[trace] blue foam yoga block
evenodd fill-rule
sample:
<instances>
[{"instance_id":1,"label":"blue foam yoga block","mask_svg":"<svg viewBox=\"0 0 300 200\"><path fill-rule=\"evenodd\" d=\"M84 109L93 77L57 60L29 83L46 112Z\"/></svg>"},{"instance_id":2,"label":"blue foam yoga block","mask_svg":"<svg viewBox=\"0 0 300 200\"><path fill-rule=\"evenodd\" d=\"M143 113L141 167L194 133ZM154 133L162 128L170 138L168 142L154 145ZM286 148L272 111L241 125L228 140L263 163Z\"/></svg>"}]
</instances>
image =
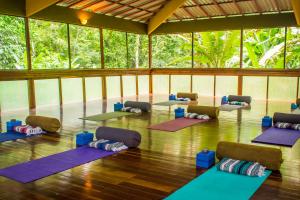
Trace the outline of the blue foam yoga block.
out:
<instances>
[{"instance_id":1,"label":"blue foam yoga block","mask_svg":"<svg viewBox=\"0 0 300 200\"><path fill-rule=\"evenodd\" d=\"M215 163L215 152L213 151L208 151L206 152L202 151L198 153L196 159L196 167L199 168L208 168L214 165Z\"/></svg>"},{"instance_id":2,"label":"blue foam yoga block","mask_svg":"<svg viewBox=\"0 0 300 200\"><path fill-rule=\"evenodd\" d=\"M114 105L114 111L121 111L124 105L122 103L118 102L115 104Z\"/></svg>"},{"instance_id":3,"label":"blue foam yoga block","mask_svg":"<svg viewBox=\"0 0 300 200\"><path fill-rule=\"evenodd\" d=\"M264 116L262 119L262 127L271 127L272 125L272 118L268 116Z\"/></svg>"},{"instance_id":4,"label":"blue foam yoga block","mask_svg":"<svg viewBox=\"0 0 300 200\"><path fill-rule=\"evenodd\" d=\"M7 132L13 132L14 130L12 129L16 126L21 126L22 125L22 121L14 119L9 120L11 121L6 122Z\"/></svg>"},{"instance_id":5,"label":"blue foam yoga block","mask_svg":"<svg viewBox=\"0 0 300 200\"><path fill-rule=\"evenodd\" d=\"M298 105L294 103L291 104L291 109L293 110L298 108Z\"/></svg>"},{"instance_id":6,"label":"blue foam yoga block","mask_svg":"<svg viewBox=\"0 0 300 200\"><path fill-rule=\"evenodd\" d=\"M221 100L221 105L229 103L228 102L228 97L227 96L223 96Z\"/></svg>"},{"instance_id":7,"label":"blue foam yoga block","mask_svg":"<svg viewBox=\"0 0 300 200\"><path fill-rule=\"evenodd\" d=\"M82 146L87 145L91 142L93 141L94 135L93 133L90 133L86 131L79 133L76 135L76 146Z\"/></svg>"},{"instance_id":8,"label":"blue foam yoga block","mask_svg":"<svg viewBox=\"0 0 300 200\"><path fill-rule=\"evenodd\" d=\"M185 109L178 107L178 108L174 110L175 114L175 118L180 118L184 117Z\"/></svg>"},{"instance_id":9,"label":"blue foam yoga block","mask_svg":"<svg viewBox=\"0 0 300 200\"><path fill-rule=\"evenodd\" d=\"M169 96L169 100L176 100L176 95L170 94Z\"/></svg>"}]
</instances>

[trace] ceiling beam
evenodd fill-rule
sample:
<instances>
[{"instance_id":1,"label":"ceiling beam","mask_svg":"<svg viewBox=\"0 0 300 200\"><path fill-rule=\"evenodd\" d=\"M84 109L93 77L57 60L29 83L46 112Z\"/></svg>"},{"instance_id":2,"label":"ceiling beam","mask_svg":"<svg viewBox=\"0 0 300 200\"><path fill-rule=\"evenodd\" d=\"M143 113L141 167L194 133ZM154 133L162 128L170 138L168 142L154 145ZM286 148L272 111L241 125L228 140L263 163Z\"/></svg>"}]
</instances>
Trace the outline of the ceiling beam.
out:
<instances>
[{"instance_id":1,"label":"ceiling beam","mask_svg":"<svg viewBox=\"0 0 300 200\"><path fill-rule=\"evenodd\" d=\"M57 3L62 0L41 0L43 1L39 0L26 0L26 17L29 17L38 12L48 7Z\"/></svg>"},{"instance_id":2,"label":"ceiling beam","mask_svg":"<svg viewBox=\"0 0 300 200\"><path fill-rule=\"evenodd\" d=\"M300 25L300 1L298 0L291 0L292 6L294 11L294 15L296 19L297 23L297 25Z\"/></svg>"},{"instance_id":3,"label":"ceiling beam","mask_svg":"<svg viewBox=\"0 0 300 200\"><path fill-rule=\"evenodd\" d=\"M158 27L168 19L175 11L176 10L187 1L185 0L172 0L167 3L166 3L164 7L153 16L150 20L148 26L148 34L150 34Z\"/></svg>"}]
</instances>

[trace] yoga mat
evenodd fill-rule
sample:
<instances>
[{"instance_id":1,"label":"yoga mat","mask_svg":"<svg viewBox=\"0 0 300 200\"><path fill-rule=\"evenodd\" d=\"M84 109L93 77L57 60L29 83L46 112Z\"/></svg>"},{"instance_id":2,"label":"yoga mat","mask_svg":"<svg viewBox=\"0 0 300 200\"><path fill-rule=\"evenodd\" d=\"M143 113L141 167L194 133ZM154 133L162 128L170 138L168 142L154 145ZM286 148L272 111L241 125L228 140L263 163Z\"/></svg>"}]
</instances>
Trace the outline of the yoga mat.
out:
<instances>
[{"instance_id":1,"label":"yoga mat","mask_svg":"<svg viewBox=\"0 0 300 200\"><path fill-rule=\"evenodd\" d=\"M169 106L181 104L182 105L186 105L191 101L168 101L164 102L160 102L152 104L154 105L163 106Z\"/></svg>"},{"instance_id":2,"label":"yoga mat","mask_svg":"<svg viewBox=\"0 0 300 200\"><path fill-rule=\"evenodd\" d=\"M135 113L125 112L109 112L111 113L106 113L90 116L82 118L79 119L94 121L102 121L111 119L125 116L133 115Z\"/></svg>"},{"instance_id":3,"label":"yoga mat","mask_svg":"<svg viewBox=\"0 0 300 200\"><path fill-rule=\"evenodd\" d=\"M116 153L118 152L110 152L84 146L76 149L71 150L56 154L45 157L16 165L2 169L0 169L0 175L14 180L23 183L28 183L51 175L56 173L61 172L80 165L102 158Z\"/></svg>"},{"instance_id":4,"label":"yoga mat","mask_svg":"<svg viewBox=\"0 0 300 200\"><path fill-rule=\"evenodd\" d=\"M169 121L154 125L152 125L148 127L149 129L165 131L172 132L174 132L181 129L194 125L198 123L200 123L208 121L208 120L191 119L185 118L180 118L173 120Z\"/></svg>"},{"instance_id":5,"label":"yoga mat","mask_svg":"<svg viewBox=\"0 0 300 200\"><path fill-rule=\"evenodd\" d=\"M243 106L239 105L233 105L226 104L222 105L219 107L220 111L228 111L231 112L229 111L237 110L243 108Z\"/></svg>"},{"instance_id":6,"label":"yoga mat","mask_svg":"<svg viewBox=\"0 0 300 200\"><path fill-rule=\"evenodd\" d=\"M208 200L248 200L254 194L267 178L271 173L271 171L266 170L265 175L261 177L252 177L241 175L234 174L218 171L216 167L214 167L209 170L203 174L199 176L184 186L167 197L166 200L175 200L194 199L201 200L199 199Z\"/></svg>"},{"instance_id":7,"label":"yoga mat","mask_svg":"<svg viewBox=\"0 0 300 200\"><path fill-rule=\"evenodd\" d=\"M253 140L251 141L254 143L261 143L266 144L283 146L292 147L297 141L300 137L300 131L288 129L281 129L273 127L270 128L266 130L260 135Z\"/></svg>"},{"instance_id":8,"label":"yoga mat","mask_svg":"<svg viewBox=\"0 0 300 200\"><path fill-rule=\"evenodd\" d=\"M294 110L293 109L292 114L300 114L300 109L298 108Z\"/></svg>"},{"instance_id":9,"label":"yoga mat","mask_svg":"<svg viewBox=\"0 0 300 200\"><path fill-rule=\"evenodd\" d=\"M28 138L26 137L30 137L31 136L27 136L24 134L13 132L10 132L6 133L0 133L0 143L2 142L14 140Z\"/></svg>"}]
</instances>

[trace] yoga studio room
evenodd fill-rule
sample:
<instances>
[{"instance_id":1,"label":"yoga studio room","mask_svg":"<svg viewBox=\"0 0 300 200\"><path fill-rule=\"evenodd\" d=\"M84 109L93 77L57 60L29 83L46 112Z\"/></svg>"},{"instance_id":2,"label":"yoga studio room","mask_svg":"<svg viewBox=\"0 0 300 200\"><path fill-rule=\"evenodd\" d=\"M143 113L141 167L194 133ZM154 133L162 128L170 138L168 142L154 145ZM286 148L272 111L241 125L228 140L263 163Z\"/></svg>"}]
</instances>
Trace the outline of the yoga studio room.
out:
<instances>
[{"instance_id":1,"label":"yoga studio room","mask_svg":"<svg viewBox=\"0 0 300 200\"><path fill-rule=\"evenodd\" d=\"M0 0L0 200L222 200L300 200L300 0Z\"/></svg>"}]
</instances>

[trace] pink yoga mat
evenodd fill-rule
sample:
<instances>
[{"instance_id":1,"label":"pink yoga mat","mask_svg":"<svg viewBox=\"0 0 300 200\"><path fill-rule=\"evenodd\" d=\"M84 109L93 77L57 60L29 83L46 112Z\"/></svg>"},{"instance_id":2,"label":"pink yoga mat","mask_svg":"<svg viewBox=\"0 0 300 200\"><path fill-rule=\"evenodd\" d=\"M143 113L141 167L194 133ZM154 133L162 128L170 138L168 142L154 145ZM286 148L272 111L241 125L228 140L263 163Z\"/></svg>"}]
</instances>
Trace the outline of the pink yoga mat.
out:
<instances>
[{"instance_id":1,"label":"pink yoga mat","mask_svg":"<svg viewBox=\"0 0 300 200\"><path fill-rule=\"evenodd\" d=\"M174 132L181 129L194 125L198 123L200 123L208 121L208 120L191 119L185 118L180 118L173 120L169 121L154 125L152 125L148 127L149 129L165 131L172 132Z\"/></svg>"}]
</instances>

